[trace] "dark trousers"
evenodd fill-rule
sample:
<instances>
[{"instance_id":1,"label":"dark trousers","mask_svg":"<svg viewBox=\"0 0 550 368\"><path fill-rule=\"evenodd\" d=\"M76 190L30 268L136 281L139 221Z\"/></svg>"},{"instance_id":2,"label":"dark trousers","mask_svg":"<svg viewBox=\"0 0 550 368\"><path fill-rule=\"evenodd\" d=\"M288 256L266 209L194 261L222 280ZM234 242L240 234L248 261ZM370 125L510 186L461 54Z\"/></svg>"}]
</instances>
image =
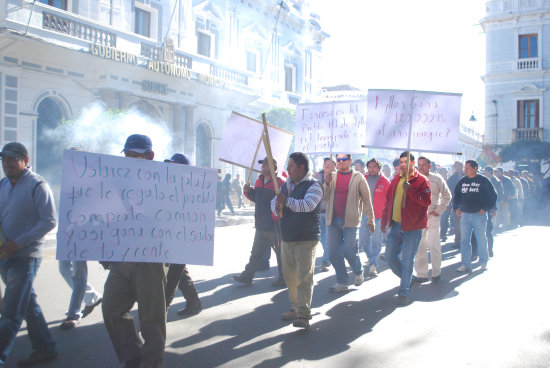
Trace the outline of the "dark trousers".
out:
<instances>
[{"instance_id":1,"label":"dark trousers","mask_svg":"<svg viewBox=\"0 0 550 368\"><path fill-rule=\"evenodd\" d=\"M168 269L165 296L167 309L171 304L176 293L176 289L179 288L186 301L190 305L196 305L200 304L199 298L192 279L191 278L188 270L185 264L171 264Z\"/></svg>"},{"instance_id":2,"label":"dark trousers","mask_svg":"<svg viewBox=\"0 0 550 368\"><path fill-rule=\"evenodd\" d=\"M455 237L454 242L455 246L460 246L461 239L460 222L460 216L456 216L456 212L453 208L451 215L453 219L454 231Z\"/></svg>"},{"instance_id":3,"label":"dark trousers","mask_svg":"<svg viewBox=\"0 0 550 368\"><path fill-rule=\"evenodd\" d=\"M276 231L272 231L256 230L253 244L249 261L241 275L244 279L252 280L257 269L260 263L269 249L272 248L275 252L277 260L278 274L279 279L283 279L281 255L278 235Z\"/></svg>"},{"instance_id":4,"label":"dark trousers","mask_svg":"<svg viewBox=\"0 0 550 368\"><path fill-rule=\"evenodd\" d=\"M122 362L134 359L141 359L141 364L148 367L162 367L166 336L166 309L165 298L166 272L164 264L158 263L116 262L112 264L104 289L102 308L105 325L118 358ZM140 323L142 340L137 331L131 314L129 313L137 300L138 306L138 312Z\"/></svg>"}]
</instances>

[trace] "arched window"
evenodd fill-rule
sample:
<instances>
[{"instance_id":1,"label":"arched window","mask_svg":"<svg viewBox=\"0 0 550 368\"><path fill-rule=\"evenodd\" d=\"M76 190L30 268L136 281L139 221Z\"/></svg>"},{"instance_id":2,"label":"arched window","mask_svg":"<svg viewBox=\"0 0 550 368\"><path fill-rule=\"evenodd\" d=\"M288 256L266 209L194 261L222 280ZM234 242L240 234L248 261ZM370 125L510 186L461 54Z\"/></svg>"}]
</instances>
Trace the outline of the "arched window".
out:
<instances>
[{"instance_id":1,"label":"arched window","mask_svg":"<svg viewBox=\"0 0 550 368\"><path fill-rule=\"evenodd\" d=\"M212 135L209 125L202 123L197 126L195 137L196 137L195 152L195 161L197 166L206 167L211 167L212 163Z\"/></svg>"}]
</instances>

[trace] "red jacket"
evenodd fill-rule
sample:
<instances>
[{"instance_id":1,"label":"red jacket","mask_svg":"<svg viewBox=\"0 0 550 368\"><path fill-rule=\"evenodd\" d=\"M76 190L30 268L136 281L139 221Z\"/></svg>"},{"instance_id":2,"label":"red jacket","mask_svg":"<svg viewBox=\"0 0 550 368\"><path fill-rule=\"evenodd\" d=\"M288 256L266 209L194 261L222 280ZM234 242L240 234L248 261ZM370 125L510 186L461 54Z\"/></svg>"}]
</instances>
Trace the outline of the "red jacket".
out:
<instances>
[{"instance_id":1,"label":"red jacket","mask_svg":"<svg viewBox=\"0 0 550 368\"><path fill-rule=\"evenodd\" d=\"M431 203L431 192L429 180L415 169L411 179L409 180L410 186L407 192L405 200L405 206L402 210L401 216L402 222L402 231L409 231L422 229L427 227L428 216L427 212L428 208ZM381 223L382 229L391 224L392 218L393 205L396 188L400 180L400 176L395 176L390 185L386 198L386 205Z\"/></svg>"},{"instance_id":2,"label":"red jacket","mask_svg":"<svg viewBox=\"0 0 550 368\"><path fill-rule=\"evenodd\" d=\"M382 218L384 214L384 210L386 206L386 197L390 186L390 182L388 178L381 174L375 186L374 191L374 195L372 199L375 216L375 220L376 219ZM368 174L366 174L365 177L368 182Z\"/></svg>"}]
</instances>

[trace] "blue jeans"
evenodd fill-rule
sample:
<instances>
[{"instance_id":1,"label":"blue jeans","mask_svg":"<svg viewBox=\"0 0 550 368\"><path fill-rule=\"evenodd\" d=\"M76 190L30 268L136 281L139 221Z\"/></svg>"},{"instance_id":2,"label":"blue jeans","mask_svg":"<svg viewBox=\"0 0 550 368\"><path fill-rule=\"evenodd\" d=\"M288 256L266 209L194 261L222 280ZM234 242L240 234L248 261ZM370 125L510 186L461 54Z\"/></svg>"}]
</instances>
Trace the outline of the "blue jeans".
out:
<instances>
[{"instance_id":1,"label":"blue jeans","mask_svg":"<svg viewBox=\"0 0 550 368\"><path fill-rule=\"evenodd\" d=\"M333 218L331 225L327 226L328 240L329 245L330 259L336 273L337 282L341 284L348 284L348 276L344 259L346 259L353 270L354 274L359 275L363 273L362 264L360 260L358 242L356 242L357 227L345 228L344 226L345 218Z\"/></svg>"},{"instance_id":2,"label":"blue jeans","mask_svg":"<svg viewBox=\"0 0 550 368\"><path fill-rule=\"evenodd\" d=\"M81 308L83 301L87 305L94 304L99 299L99 295L87 282L88 271L86 261L77 261L59 260L59 270L62 276L70 287L72 288L72 292L67 317L71 319L78 319L82 317Z\"/></svg>"},{"instance_id":3,"label":"blue jeans","mask_svg":"<svg viewBox=\"0 0 550 368\"><path fill-rule=\"evenodd\" d=\"M52 338L40 307L37 302L35 293L32 285L41 262L41 258L28 258L30 257L16 258L13 257L5 260L0 260L0 275L6 287L4 292L2 314L0 318L0 367L4 364L13 346L15 339L24 318L26 322L29 336L33 350L37 350L56 351L55 342Z\"/></svg>"},{"instance_id":4,"label":"blue jeans","mask_svg":"<svg viewBox=\"0 0 550 368\"><path fill-rule=\"evenodd\" d=\"M383 234L381 231L381 218L375 220L375 230L372 234L366 226L368 218L363 214L359 231L359 239L360 247L366 254L368 258L368 263L369 267L372 265L378 266L378 261L379 255L381 251L381 247L383 238Z\"/></svg>"},{"instance_id":5,"label":"blue jeans","mask_svg":"<svg viewBox=\"0 0 550 368\"><path fill-rule=\"evenodd\" d=\"M411 292L410 290L412 278L414 261L420 242L422 234L422 230L402 231L401 223L392 222L392 225L387 240L385 255L388 263L393 273L401 278L400 287L398 293L399 295L410 296ZM399 253L403 253L400 261L399 257Z\"/></svg>"},{"instance_id":6,"label":"blue jeans","mask_svg":"<svg viewBox=\"0 0 550 368\"><path fill-rule=\"evenodd\" d=\"M461 241L460 245L461 257L461 262L466 268L471 269L471 258L472 254L471 237L472 230L473 231L477 241L478 247L478 252L480 264L487 264L488 260L488 245L486 233L487 229L487 214L469 213L462 212L460 223Z\"/></svg>"},{"instance_id":7,"label":"blue jeans","mask_svg":"<svg viewBox=\"0 0 550 368\"><path fill-rule=\"evenodd\" d=\"M320 213L320 239L323 249L322 263L329 263L330 265L330 254L327 239L326 213Z\"/></svg>"}]
</instances>

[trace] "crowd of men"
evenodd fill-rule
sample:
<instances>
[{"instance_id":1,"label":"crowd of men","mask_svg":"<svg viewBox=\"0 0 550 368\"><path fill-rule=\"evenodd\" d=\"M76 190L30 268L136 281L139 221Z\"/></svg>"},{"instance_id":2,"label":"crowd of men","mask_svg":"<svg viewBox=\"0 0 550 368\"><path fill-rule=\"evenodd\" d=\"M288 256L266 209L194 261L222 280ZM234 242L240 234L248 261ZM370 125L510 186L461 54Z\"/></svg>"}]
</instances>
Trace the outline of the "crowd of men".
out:
<instances>
[{"instance_id":1,"label":"crowd of men","mask_svg":"<svg viewBox=\"0 0 550 368\"><path fill-rule=\"evenodd\" d=\"M246 183L241 191L255 206L255 235L250 257L243 271L232 278L240 284L252 285L254 277L266 255L273 249L277 255L278 276L272 285L288 288L290 309L280 317L298 328L307 329L310 325L315 266L316 248L320 241L324 250L319 271L335 270L335 283L328 289L334 293L347 292L350 283L346 262L352 270L354 286L359 287L367 277L377 277L383 242L387 245L384 256L391 270L400 280L396 303L402 307L412 302L411 284L429 282L429 262L432 264L431 283L441 282L441 242L453 231L455 245L460 249L461 263L456 272L472 272L474 266L486 272L489 259L494 255L493 233L525 224L538 206L537 199L543 188L530 173L484 167L483 176L476 160L454 163L454 172L448 179L446 169L437 173L431 159L404 152L394 162L394 173L377 159L353 161L350 154L338 153L335 160L325 158L322 171L312 173L309 159L304 153L294 152L288 157L286 181L278 175L277 162L268 158L258 161L262 166L261 174L253 187ZM28 151L21 143L5 144L0 154L5 177L0 182L0 274L5 286L0 322L0 367L4 366L22 322L26 321L33 350L29 356L17 362L20 367L55 360L57 351L33 289L33 282L42 258L45 235L56 226L56 215L52 192L47 182L30 168ZM136 262L101 263L109 272L102 297L87 281L86 261L60 261L58 268L72 290L66 319L61 323L61 329L72 329L101 303L105 325L118 359L127 367L162 367L166 338L166 313L178 286L188 302L177 314L190 315L199 313L203 307L185 265ZM128 137L123 152L126 157L153 161L155 156L149 136L135 134ZM190 165L188 158L178 153L164 161L176 164ZM139 333L129 311L138 303ZM368 256L365 270L360 257L361 249Z\"/></svg>"}]
</instances>

